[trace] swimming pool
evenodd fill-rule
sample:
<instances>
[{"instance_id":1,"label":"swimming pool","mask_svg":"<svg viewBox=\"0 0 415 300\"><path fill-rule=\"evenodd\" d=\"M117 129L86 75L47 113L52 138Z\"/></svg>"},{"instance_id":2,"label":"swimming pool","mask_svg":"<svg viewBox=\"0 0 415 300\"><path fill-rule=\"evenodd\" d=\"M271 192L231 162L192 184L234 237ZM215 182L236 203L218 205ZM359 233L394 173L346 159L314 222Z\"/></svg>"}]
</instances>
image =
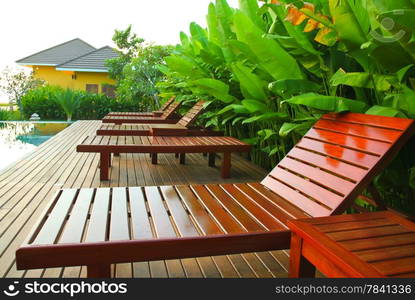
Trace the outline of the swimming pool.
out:
<instances>
[{"instance_id":1,"label":"swimming pool","mask_svg":"<svg viewBox=\"0 0 415 300\"><path fill-rule=\"evenodd\" d=\"M1 170L16 161L22 158L43 143L59 132L67 127L72 123L62 122L32 122L9 121L5 122L0 122L0 170Z\"/></svg>"}]
</instances>

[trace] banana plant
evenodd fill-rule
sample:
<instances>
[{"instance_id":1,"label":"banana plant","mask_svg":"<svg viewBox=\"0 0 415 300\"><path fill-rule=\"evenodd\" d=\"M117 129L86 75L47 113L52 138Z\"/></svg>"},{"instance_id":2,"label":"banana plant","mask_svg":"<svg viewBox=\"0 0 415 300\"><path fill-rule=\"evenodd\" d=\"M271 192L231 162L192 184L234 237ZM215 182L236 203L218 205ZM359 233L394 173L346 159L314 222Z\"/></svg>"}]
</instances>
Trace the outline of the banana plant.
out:
<instances>
[{"instance_id":1,"label":"banana plant","mask_svg":"<svg viewBox=\"0 0 415 300\"><path fill-rule=\"evenodd\" d=\"M158 86L165 98L175 94L185 98L202 98L209 101L207 112L201 118L207 126L215 127L254 145L250 156L253 161L267 168L275 165L323 113L348 111L389 116L415 118L415 112L415 2L411 0L296 0L239 0L239 8L231 8L225 0L215 0L207 9L207 28L191 22L188 34L180 33L180 43L164 65L158 68L167 76ZM386 197L394 187L390 178L400 172L406 174L401 179L414 185L415 160L401 155L395 169L386 171L376 182ZM413 189L401 190L398 195L415 199Z\"/></svg>"}]
</instances>

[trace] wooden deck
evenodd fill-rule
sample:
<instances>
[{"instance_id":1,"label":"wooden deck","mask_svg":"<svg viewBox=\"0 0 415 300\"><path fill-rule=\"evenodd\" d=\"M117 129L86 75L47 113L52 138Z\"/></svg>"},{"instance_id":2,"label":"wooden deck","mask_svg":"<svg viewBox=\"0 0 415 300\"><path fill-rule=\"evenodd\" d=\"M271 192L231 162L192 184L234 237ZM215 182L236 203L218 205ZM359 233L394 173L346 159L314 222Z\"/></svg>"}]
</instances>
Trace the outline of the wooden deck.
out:
<instances>
[{"instance_id":1,"label":"wooden deck","mask_svg":"<svg viewBox=\"0 0 415 300\"><path fill-rule=\"evenodd\" d=\"M15 268L15 250L21 245L52 195L60 188L83 187L126 186L142 186L226 182L249 182L262 180L267 172L254 165L237 155L233 155L231 178L226 180L221 179L219 168L211 168L207 166L207 159L199 154L187 155L187 165L180 165L173 155L159 155L159 165L153 166L147 154L124 154L114 158L109 182L100 182L98 165L99 159L98 154L88 153L77 153L74 148L87 136L93 134L100 125L101 121L78 121L43 144L35 151L0 173L0 277L86 277L86 268L82 267L59 268L39 270L19 271ZM265 252L202 258L121 264L114 266L115 277L204 277L213 278L228 277L232 278L239 277L247 278L258 277L287 277L288 256L286 251Z\"/></svg>"}]
</instances>

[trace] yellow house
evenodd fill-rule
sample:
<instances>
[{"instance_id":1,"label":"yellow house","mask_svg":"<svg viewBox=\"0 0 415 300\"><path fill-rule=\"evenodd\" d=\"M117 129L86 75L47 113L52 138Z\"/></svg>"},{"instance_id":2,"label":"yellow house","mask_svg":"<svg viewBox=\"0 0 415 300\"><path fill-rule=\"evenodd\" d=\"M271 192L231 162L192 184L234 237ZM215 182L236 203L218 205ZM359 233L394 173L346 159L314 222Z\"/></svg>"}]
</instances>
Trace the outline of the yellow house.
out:
<instances>
[{"instance_id":1,"label":"yellow house","mask_svg":"<svg viewBox=\"0 0 415 300\"><path fill-rule=\"evenodd\" d=\"M115 81L108 77L108 68L104 65L107 59L114 58L118 56L115 50L108 46L97 49L77 37L76 39L67 42L47 49L16 61L17 64L24 66L31 67L35 77L44 80L50 84L72 89L83 90L93 93L104 93L110 96L114 96L114 87Z\"/></svg>"}]
</instances>

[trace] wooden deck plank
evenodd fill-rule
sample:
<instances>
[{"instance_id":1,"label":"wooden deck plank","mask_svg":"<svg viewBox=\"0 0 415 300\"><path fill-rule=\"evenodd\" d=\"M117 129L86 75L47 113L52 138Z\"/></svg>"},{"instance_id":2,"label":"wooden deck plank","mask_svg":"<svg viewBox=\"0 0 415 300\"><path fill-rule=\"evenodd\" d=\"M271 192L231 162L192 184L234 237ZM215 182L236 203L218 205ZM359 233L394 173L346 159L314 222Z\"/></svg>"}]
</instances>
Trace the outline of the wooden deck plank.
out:
<instances>
[{"instance_id":1,"label":"wooden deck plank","mask_svg":"<svg viewBox=\"0 0 415 300\"><path fill-rule=\"evenodd\" d=\"M91 153L76 153L75 148L86 136L93 135L102 123L98 121L79 121L46 142L24 158L0 173L0 277L86 277L85 267L58 268L42 270L17 271L14 262L15 251L24 241L52 196L59 188L138 186L152 186L156 185L255 182L262 180L267 172L252 164L238 155L232 155L232 178L223 180L216 169L208 166L207 158L200 154L190 154L186 156L186 164L182 166L173 154L159 154L159 165L152 165L147 154L122 154L112 158L113 167L110 168L111 182L103 182L99 181L99 155ZM129 264L121 264L114 267L113 271L117 277L131 276L138 277L180 277L184 274L176 271L183 267L185 277L286 277L287 255L282 250L277 252L241 255L234 255L186 260L148 262ZM220 154L216 165L220 165Z\"/></svg>"}]
</instances>

